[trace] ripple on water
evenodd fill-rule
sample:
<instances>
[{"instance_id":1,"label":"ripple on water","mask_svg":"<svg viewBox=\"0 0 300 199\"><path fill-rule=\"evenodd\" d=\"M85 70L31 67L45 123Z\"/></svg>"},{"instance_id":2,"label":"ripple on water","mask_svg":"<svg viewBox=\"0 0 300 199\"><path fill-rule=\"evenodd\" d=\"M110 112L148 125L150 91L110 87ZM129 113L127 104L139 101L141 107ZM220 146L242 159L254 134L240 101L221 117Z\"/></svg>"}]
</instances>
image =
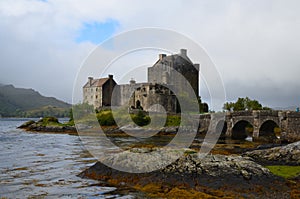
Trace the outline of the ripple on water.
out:
<instances>
[{"instance_id":1,"label":"ripple on water","mask_svg":"<svg viewBox=\"0 0 300 199\"><path fill-rule=\"evenodd\" d=\"M92 180L79 178L76 175L93 164L96 160L87 152L82 148L79 138L74 136L59 134L41 134L25 132L15 128L25 121L17 119L0 119L0 197L15 198L119 198L134 198L131 196L121 196L109 193L117 189L113 187L94 186L99 182Z\"/></svg>"}]
</instances>

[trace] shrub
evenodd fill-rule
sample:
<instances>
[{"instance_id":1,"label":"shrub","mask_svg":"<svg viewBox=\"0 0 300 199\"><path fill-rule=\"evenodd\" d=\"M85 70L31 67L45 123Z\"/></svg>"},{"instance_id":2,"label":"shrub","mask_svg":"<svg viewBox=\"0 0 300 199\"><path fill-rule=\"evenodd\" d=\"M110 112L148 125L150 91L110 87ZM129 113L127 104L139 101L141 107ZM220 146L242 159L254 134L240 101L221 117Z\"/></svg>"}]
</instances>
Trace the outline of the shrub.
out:
<instances>
[{"instance_id":1,"label":"shrub","mask_svg":"<svg viewBox=\"0 0 300 199\"><path fill-rule=\"evenodd\" d=\"M149 124L151 120L150 117L145 114L145 112L140 110L137 114L135 114L131 115L132 119L136 125L137 124L139 126L144 126Z\"/></svg>"},{"instance_id":2,"label":"shrub","mask_svg":"<svg viewBox=\"0 0 300 199\"><path fill-rule=\"evenodd\" d=\"M116 125L116 123L114 119L111 111L100 111L97 115L97 117L98 121L101 126L112 126Z\"/></svg>"}]
</instances>

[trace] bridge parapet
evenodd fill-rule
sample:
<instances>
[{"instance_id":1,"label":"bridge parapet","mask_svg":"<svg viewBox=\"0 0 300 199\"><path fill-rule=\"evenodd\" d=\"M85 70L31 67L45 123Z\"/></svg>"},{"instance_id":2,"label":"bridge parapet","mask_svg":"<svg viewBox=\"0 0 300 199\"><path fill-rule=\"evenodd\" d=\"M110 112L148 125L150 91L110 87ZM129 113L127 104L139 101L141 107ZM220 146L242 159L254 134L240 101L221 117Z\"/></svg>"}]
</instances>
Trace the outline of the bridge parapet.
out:
<instances>
[{"instance_id":1,"label":"bridge parapet","mask_svg":"<svg viewBox=\"0 0 300 199\"><path fill-rule=\"evenodd\" d=\"M261 110L257 111L253 111L253 113L257 112L258 114L258 116L263 116L274 117L278 117L278 115L279 111L267 110Z\"/></svg>"},{"instance_id":2,"label":"bridge parapet","mask_svg":"<svg viewBox=\"0 0 300 199\"><path fill-rule=\"evenodd\" d=\"M291 111L287 111L286 113L286 117L289 118L300 118L300 112Z\"/></svg>"},{"instance_id":3,"label":"bridge parapet","mask_svg":"<svg viewBox=\"0 0 300 199\"><path fill-rule=\"evenodd\" d=\"M211 114L200 114L199 118L202 119L211 119Z\"/></svg>"},{"instance_id":4,"label":"bridge parapet","mask_svg":"<svg viewBox=\"0 0 300 199\"><path fill-rule=\"evenodd\" d=\"M237 111L235 112L230 112L230 114L232 117L245 116L252 116L252 111Z\"/></svg>"}]
</instances>

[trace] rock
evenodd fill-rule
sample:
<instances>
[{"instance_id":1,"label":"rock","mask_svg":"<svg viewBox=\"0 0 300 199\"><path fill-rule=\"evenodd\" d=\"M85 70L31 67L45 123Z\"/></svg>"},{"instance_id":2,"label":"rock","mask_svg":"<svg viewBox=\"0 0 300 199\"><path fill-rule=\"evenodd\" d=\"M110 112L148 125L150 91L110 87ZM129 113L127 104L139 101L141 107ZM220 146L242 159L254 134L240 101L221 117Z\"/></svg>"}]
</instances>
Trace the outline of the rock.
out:
<instances>
[{"instance_id":1,"label":"rock","mask_svg":"<svg viewBox=\"0 0 300 199\"><path fill-rule=\"evenodd\" d=\"M265 163L287 164L292 165L300 165L300 141L297 142L293 143L292 143L285 146L274 147L274 148L260 150L256 150L244 153L243 156L247 156L252 158L257 161Z\"/></svg>"},{"instance_id":2,"label":"rock","mask_svg":"<svg viewBox=\"0 0 300 199\"><path fill-rule=\"evenodd\" d=\"M77 133L76 127L72 126L63 125L59 123L57 118L53 117L46 117L41 119L36 122L32 120L26 122L17 128L25 129L26 131L41 132L63 133L67 133L69 134L76 135Z\"/></svg>"},{"instance_id":3,"label":"rock","mask_svg":"<svg viewBox=\"0 0 300 199\"><path fill-rule=\"evenodd\" d=\"M147 186L154 183L156 187L162 187L163 190L170 190L175 187L180 187L186 190L192 189L197 190L201 189L201 187L206 187L203 189L228 190L229 186L231 191L237 190L235 191L239 194L245 191L243 197L248 196L245 198L262 198L276 194L281 197L281 193L286 193L288 189L283 179L275 176L266 168L252 161L251 158L238 156L210 155L200 158L197 153L184 155L171 164L161 169L147 173L136 173L124 172L113 169L99 162L83 172L78 176L91 178L103 181L114 182L116 187L121 182L122 182L131 187L140 187ZM131 155L123 153L117 160L110 159L111 162L122 162L126 165L135 163L138 161L129 156ZM147 159L143 159L143 165L140 165L140 169L149 164L155 159L149 158ZM251 192L250 194L249 190L253 190L257 187L261 187L261 193ZM136 152L144 152L143 150ZM258 196L257 194L262 194Z\"/></svg>"},{"instance_id":4,"label":"rock","mask_svg":"<svg viewBox=\"0 0 300 199\"><path fill-rule=\"evenodd\" d=\"M26 122L19 126L18 128L25 129L23 128L28 128L29 126L34 124L36 122L32 120L30 120Z\"/></svg>"}]
</instances>

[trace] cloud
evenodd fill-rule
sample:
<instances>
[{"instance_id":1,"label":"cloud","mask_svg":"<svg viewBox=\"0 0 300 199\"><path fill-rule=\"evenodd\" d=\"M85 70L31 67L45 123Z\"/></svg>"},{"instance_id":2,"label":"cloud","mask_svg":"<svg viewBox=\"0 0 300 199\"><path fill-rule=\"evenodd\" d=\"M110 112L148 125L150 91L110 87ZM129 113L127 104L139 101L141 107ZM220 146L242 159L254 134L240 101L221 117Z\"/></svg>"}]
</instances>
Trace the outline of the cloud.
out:
<instances>
[{"instance_id":1,"label":"cloud","mask_svg":"<svg viewBox=\"0 0 300 199\"><path fill-rule=\"evenodd\" d=\"M156 27L170 29L186 35L204 47L216 65L224 81L228 99L232 100L245 95L262 100L263 104L267 105L286 106L299 104L298 90L300 83L298 79L300 60L299 54L300 50L300 14L298 10L300 2L295 0L283 1L275 0L257 1L215 1L163 1L153 0L145 1L131 0L125 1L59 0L37 1L32 0L18 1L2 0L0 4L0 34L1 82L14 84L21 87L31 87L47 95L54 96L71 102L72 85L79 67L85 58L96 45L92 40L76 40L84 29L86 24L104 24L113 21L119 24L110 34L116 33L142 27ZM209 94L203 88L203 98L209 102Z\"/></svg>"}]
</instances>

